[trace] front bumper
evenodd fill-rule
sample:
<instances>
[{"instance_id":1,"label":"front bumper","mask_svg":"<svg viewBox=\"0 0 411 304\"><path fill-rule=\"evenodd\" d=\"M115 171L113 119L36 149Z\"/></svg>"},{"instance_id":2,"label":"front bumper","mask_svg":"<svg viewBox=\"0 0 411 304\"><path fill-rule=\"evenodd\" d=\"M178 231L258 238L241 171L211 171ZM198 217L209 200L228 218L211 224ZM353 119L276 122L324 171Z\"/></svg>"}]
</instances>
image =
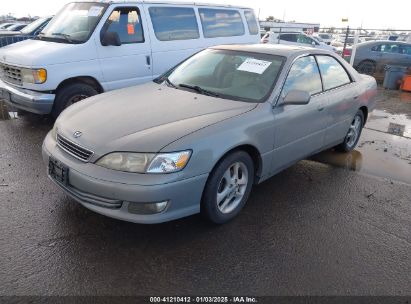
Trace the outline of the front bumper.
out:
<instances>
[{"instance_id":1,"label":"front bumper","mask_svg":"<svg viewBox=\"0 0 411 304\"><path fill-rule=\"evenodd\" d=\"M44 162L48 165L50 156L61 162L69 168L69 181L68 185L64 185L52 179L57 185L65 191L68 195L88 209L113 218L138 223L151 224L164 222L188 216L199 212L201 199L203 190L209 174L205 174L194 177L168 183L163 181L158 184L147 185L142 179L148 176L143 174L136 175L136 180L125 179L122 183L105 180L107 176L90 176L76 169L77 166L96 166L92 164L85 164L78 161L60 149L48 134L43 144L42 152ZM156 203L168 200L168 206L164 211L154 214L137 214L129 212L129 205L132 204Z\"/></svg>"},{"instance_id":2,"label":"front bumper","mask_svg":"<svg viewBox=\"0 0 411 304\"><path fill-rule=\"evenodd\" d=\"M51 94L33 91L20 88L10 85L0 80L0 99L4 99L5 103L15 108L21 109L30 112L38 114L50 114L54 103L55 94Z\"/></svg>"}]
</instances>

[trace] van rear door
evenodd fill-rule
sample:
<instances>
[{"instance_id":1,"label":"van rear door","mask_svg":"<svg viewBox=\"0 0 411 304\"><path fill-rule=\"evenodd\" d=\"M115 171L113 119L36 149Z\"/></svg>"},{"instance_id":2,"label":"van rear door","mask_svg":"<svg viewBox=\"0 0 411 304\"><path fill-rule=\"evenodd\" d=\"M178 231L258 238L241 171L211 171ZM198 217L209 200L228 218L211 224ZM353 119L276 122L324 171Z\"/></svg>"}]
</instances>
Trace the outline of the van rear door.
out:
<instances>
[{"instance_id":1,"label":"van rear door","mask_svg":"<svg viewBox=\"0 0 411 304\"><path fill-rule=\"evenodd\" d=\"M97 48L100 64L104 79L103 87L106 91L134 85L146 82L152 80L152 64L150 38L147 32L147 25L142 4L134 4L132 5L117 5L110 7L107 11L103 25L99 27L100 35L96 35L96 40Z\"/></svg>"}]
</instances>

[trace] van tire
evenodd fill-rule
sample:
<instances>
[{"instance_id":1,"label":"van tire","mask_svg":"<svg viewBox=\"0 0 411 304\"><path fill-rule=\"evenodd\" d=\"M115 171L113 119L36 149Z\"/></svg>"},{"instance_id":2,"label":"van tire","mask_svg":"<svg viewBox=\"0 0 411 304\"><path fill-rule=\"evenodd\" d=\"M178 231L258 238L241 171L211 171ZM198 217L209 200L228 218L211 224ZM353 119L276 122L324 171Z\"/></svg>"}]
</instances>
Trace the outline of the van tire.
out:
<instances>
[{"instance_id":1,"label":"van tire","mask_svg":"<svg viewBox=\"0 0 411 304\"><path fill-rule=\"evenodd\" d=\"M93 87L87 84L81 83L73 83L62 87L57 92L52 113L51 113L54 118L57 118L61 112L71 105L86 98L93 96L98 94L98 91Z\"/></svg>"}]
</instances>

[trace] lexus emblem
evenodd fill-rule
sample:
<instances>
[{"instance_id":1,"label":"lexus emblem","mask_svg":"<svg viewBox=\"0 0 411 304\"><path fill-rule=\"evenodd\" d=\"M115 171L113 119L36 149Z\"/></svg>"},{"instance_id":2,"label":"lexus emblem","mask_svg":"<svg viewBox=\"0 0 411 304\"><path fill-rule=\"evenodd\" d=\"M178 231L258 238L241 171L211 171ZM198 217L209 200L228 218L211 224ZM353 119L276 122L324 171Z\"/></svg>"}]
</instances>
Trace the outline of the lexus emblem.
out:
<instances>
[{"instance_id":1,"label":"lexus emblem","mask_svg":"<svg viewBox=\"0 0 411 304\"><path fill-rule=\"evenodd\" d=\"M78 138L82 136L82 132L78 131L74 132L73 136L76 138Z\"/></svg>"}]
</instances>

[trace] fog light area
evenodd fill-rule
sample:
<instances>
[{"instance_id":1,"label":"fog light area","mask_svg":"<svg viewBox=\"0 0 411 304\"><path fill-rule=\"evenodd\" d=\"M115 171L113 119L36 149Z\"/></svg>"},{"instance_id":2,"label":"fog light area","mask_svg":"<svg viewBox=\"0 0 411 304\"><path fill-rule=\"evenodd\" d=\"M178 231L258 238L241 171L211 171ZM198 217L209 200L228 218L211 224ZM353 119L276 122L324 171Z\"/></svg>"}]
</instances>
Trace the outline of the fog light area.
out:
<instances>
[{"instance_id":1,"label":"fog light area","mask_svg":"<svg viewBox=\"0 0 411 304\"><path fill-rule=\"evenodd\" d=\"M164 202L150 203L135 203L129 202L128 209L129 212L135 214L144 214L142 215L154 214L159 213L165 210L168 204L168 201L162 201Z\"/></svg>"}]
</instances>

